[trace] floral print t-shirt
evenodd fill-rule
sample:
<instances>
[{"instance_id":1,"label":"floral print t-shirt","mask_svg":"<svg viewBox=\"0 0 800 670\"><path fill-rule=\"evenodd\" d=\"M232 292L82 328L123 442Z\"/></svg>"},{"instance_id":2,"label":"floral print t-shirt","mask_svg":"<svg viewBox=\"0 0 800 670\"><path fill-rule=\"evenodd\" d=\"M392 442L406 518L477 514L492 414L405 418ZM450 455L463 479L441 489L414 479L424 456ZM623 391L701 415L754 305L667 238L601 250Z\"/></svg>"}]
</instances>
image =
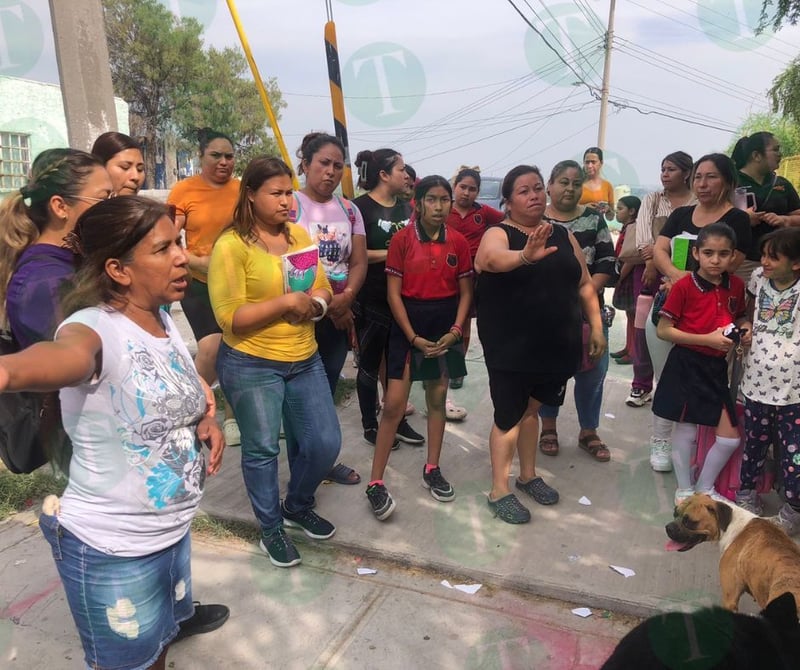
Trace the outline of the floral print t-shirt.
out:
<instances>
[{"instance_id":1,"label":"floral print t-shirt","mask_svg":"<svg viewBox=\"0 0 800 670\"><path fill-rule=\"evenodd\" d=\"M154 337L118 311L96 306L76 312L61 324L80 323L94 330L102 341L102 368L98 376L78 386L60 390L63 425L73 444L69 482L61 500L60 523L85 543L102 552L122 556L140 556L159 551L179 541L188 530L202 495L206 469L205 457L195 431L206 409L205 395L191 357L173 321L164 311L160 312L168 337Z\"/></svg>"}]
</instances>

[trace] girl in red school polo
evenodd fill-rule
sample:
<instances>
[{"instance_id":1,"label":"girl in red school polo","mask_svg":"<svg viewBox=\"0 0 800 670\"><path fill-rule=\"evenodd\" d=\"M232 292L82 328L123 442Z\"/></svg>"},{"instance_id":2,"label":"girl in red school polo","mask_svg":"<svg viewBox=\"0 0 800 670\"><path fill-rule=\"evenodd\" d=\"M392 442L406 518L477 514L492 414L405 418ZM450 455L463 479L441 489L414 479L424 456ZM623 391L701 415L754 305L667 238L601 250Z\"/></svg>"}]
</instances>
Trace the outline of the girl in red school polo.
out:
<instances>
[{"instance_id":1,"label":"girl in red school polo","mask_svg":"<svg viewBox=\"0 0 800 670\"><path fill-rule=\"evenodd\" d=\"M455 498L454 489L442 474L439 463L445 425L445 407L448 379L466 375L462 332L473 294L472 267L469 245L464 236L445 225L452 203L452 188L444 177L434 175L421 179L415 190L415 222L394 235L391 241L386 260L387 296L393 317L387 355L387 390L374 453L370 480L366 493L375 517L383 522L395 510L395 504L384 483L383 478L398 425L403 417L412 381L425 380L427 412L427 458L422 477L423 484L437 501L448 502Z\"/></svg>"}]
</instances>

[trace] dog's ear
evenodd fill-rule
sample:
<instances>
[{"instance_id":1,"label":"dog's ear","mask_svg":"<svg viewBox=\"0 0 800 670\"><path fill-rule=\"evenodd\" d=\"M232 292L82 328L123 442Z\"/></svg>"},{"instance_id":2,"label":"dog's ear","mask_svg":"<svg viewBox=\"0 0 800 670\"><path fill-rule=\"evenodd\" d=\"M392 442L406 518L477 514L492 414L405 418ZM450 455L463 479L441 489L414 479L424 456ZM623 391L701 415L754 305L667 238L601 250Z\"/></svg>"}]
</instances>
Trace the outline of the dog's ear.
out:
<instances>
[{"instance_id":1,"label":"dog's ear","mask_svg":"<svg viewBox=\"0 0 800 670\"><path fill-rule=\"evenodd\" d=\"M776 629L784 631L791 631L798 628L797 605L793 593L787 592L769 602L766 607L760 614L771 623Z\"/></svg>"},{"instance_id":2,"label":"dog's ear","mask_svg":"<svg viewBox=\"0 0 800 670\"><path fill-rule=\"evenodd\" d=\"M732 508L728 505L721 502L717 502L714 507L714 512L717 518L720 533L725 532L729 526L732 520Z\"/></svg>"}]
</instances>

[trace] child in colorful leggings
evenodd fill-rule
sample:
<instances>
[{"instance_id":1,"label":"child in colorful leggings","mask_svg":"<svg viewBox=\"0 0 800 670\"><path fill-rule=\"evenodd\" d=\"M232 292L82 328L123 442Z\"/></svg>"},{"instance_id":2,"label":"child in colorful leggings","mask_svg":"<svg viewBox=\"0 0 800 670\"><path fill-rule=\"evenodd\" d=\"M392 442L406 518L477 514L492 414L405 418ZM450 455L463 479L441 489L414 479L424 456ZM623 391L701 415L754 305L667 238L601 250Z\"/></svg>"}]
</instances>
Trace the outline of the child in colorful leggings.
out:
<instances>
[{"instance_id":1,"label":"child in colorful leggings","mask_svg":"<svg viewBox=\"0 0 800 670\"><path fill-rule=\"evenodd\" d=\"M752 313L753 336L740 389L745 401L745 425L746 441L741 468L741 483L736 495L736 504L759 515L762 509L756 490L756 478L762 473L768 448L772 443L777 459L779 453L786 501L773 520L789 534L800 533L800 280L800 228L779 228L762 239L761 266L752 273L748 286L749 309Z\"/></svg>"}]
</instances>

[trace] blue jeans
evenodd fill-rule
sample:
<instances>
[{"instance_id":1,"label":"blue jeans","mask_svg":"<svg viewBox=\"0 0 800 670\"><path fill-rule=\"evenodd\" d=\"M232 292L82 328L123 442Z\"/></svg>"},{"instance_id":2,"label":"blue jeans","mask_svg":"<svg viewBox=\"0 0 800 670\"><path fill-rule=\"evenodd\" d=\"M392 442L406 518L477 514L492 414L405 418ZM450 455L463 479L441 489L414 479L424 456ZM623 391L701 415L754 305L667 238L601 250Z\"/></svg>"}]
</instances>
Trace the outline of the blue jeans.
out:
<instances>
[{"instance_id":1,"label":"blue jeans","mask_svg":"<svg viewBox=\"0 0 800 670\"><path fill-rule=\"evenodd\" d=\"M241 433L242 468L245 485L256 517L265 536L274 532L282 526L278 473L279 437L282 419L287 439L287 452L290 474L285 503L287 510L297 512L313 507L315 491L337 460L341 443L340 427L322 361L317 353L302 362L280 362L256 357L233 349L222 342L218 355L217 370L221 387L233 411Z\"/></svg>"},{"instance_id":2,"label":"blue jeans","mask_svg":"<svg viewBox=\"0 0 800 670\"><path fill-rule=\"evenodd\" d=\"M321 357L332 395L334 394L344 365L349 347L348 331L337 329L332 320L327 317L316 324L315 335L318 346L318 352Z\"/></svg>"},{"instance_id":3,"label":"blue jeans","mask_svg":"<svg viewBox=\"0 0 800 670\"><path fill-rule=\"evenodd\" d=\"M574 399L581 430L597 429L599 425L603 394L603 387L609 364L609 354L607 346L602 356L593 367L585 371L578 371L574 377ZM559 413L559 406L541 405L538 415L543 418L557 418ZM603 331L608 340L608 328L604 326Z\"/></svg>"},{"instance_id":4,"label":"blue jeans","mask_svg":"<svg viewBox=\"0 0 800 670\"><path fill-rule=\"evenodd\" d=\"M191 586L191 542L189 533L170 547L148 555L127 557L103 553L84 543L60 524L56 516L42 513L38 522L43 534L50 546L83 647L87 666L91 668L112 668L122 670L143 670L150 667L179 632L178 624L191 617L194 611Z\"/></svg>"}]
</instances>

